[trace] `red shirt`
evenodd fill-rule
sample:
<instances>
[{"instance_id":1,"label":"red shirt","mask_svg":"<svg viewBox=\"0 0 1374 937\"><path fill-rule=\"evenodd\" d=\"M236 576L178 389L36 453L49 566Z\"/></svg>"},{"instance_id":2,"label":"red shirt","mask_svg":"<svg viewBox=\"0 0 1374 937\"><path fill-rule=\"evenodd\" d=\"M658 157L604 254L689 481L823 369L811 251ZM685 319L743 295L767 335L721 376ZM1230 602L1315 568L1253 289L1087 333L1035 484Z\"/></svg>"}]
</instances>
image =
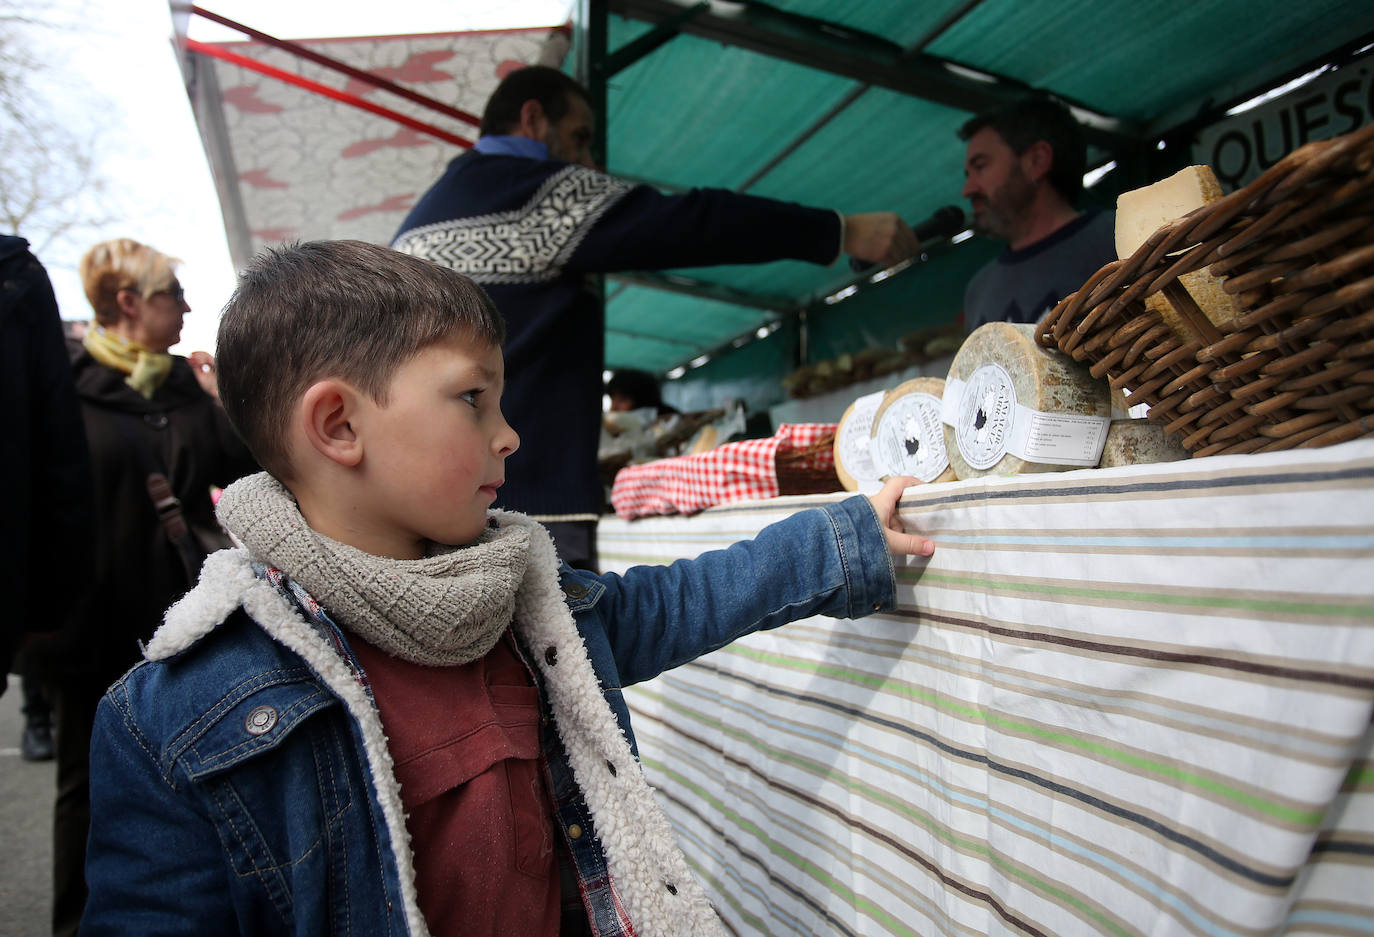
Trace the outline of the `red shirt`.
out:
<instances>
[{"instance_id":1,"label":"red shirt","mask_svg":"<svg viewBox=\"0 0 1374 937\"><path fill-rule=\"evenodd\" d=\"M372 686L407 815L420 909L434 937L453 935L553 935L559 934L560 888L552 822L553 809L540 766L538 692L507 631L485 658L457 667L427 667L398 660L352 635L349 641Z\"/></svg>"}]
</instances>

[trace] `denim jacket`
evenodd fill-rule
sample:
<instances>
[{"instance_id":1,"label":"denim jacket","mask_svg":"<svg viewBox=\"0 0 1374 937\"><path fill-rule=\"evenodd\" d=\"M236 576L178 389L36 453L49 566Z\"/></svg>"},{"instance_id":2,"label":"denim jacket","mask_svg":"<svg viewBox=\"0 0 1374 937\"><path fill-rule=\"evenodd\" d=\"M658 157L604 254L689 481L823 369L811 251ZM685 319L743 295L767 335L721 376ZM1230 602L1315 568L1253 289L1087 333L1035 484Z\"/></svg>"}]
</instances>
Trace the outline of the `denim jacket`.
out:
<instances>
[{"instance_id":1,"label":"denim jacket","mask_svg":"<svg viewBox=\"0 0 1374 937\"><path fill-rule=\"evenodd\" d=\"M398 789L385 755L377 756L381 726L345 634L336 627L308 626L298 607L285 625L249 581L255 577L242 551L224 551L208 561L200 583L149 645L149 656L112 687L99 706L91 759L91 833L86 876L91 890L81 934L427 935L414 900L414 880ZM814 615L854 618L894 607L895 580L884 534L869 500L857 497L791 516L741 543L688 560L600 576L562 566L557 577L604 696L633 749L634 740L621 687L644 681L754 631ZM554 729L545 718L541 735L558 825L575 865L593 934L630 933L606 870L602 844ZM547 692L536 671L543 713L548 714Z\"/></svg>"}]
</instances>

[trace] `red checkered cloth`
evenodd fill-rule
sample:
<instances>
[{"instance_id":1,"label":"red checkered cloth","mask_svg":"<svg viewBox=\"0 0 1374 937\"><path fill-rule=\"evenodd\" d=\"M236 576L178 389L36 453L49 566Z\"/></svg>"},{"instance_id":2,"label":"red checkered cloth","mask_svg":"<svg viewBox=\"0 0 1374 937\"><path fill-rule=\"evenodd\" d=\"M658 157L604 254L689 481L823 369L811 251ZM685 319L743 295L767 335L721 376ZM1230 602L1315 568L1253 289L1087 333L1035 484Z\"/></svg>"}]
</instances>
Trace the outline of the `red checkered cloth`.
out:
<instances>
[{"instance_id":1,"label":"red checkered cloth","mask_svg":"<svg viewBox=\"0 0 1374 937\"><path fill-rule=\"evenodd\" d=\"M776 464L778 455L812 446L836 431L836 423L820 424L781 424L773 437L727 443L705 453L664 459L621 469L615 478L611 498L616 515L626 519L654 515L695 513L711 506L741 501L773 498L780 495ZM833 468L833 451L827 448L797 463L799 468Z\"/></svg>"}]
</instances>

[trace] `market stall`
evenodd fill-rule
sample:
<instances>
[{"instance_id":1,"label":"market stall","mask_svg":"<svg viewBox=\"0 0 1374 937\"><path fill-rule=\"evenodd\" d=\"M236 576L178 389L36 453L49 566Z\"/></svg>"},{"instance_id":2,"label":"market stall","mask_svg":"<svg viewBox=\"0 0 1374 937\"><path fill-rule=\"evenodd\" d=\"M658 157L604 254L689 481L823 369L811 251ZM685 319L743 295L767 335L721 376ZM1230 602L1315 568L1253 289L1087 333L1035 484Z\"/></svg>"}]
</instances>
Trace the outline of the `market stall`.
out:
<instances>
[{"instance_id":1,"label":"market stall","mask_svg":"<svg viewBox=\"0 0 1374 937\"><path fill-rule=\"evenodd\" d=\"M859 621L812 619L748 638L628 692L646 772L729 930L738 934L1357 934L1374 932L1371 862L1374 858L1374 528L1374 441L1362 440L1316 450L1205 458L1157 465L977 479L911 488L902 501L903 522L937 540L935 555L898 564L899 610ZM603 520L599 542L604 569L671 561L723 546L835 494L724 505L693 516Z\"/></svg>"}]
</instances>

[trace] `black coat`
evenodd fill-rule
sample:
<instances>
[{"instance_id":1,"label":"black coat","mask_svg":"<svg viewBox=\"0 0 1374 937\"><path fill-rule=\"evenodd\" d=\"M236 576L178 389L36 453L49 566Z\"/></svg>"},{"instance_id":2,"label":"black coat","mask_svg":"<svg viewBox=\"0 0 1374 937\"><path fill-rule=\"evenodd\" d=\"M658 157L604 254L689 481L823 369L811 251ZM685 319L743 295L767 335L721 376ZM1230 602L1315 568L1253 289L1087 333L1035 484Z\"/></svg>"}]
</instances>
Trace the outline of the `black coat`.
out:
<instances>
[{"instance_id":1,"label":"black coat","mask_svg":"<svg viewBox=\"0 0 1374 937\"><path fill-rule=\"evenodd\" d=\"M56 628L53 617L82 585L78 578L88 565L89 488L85 442L56 300L48 276L22 237L0 236L0 409L6 421L4 456L0 461L0 491L4 495L5 518L0 527L0 564L4 577L5 612L0 618L0 690L11 662L11 654L21 632Z\"/></svg>"},{"instance_id":2,"label":"black coat","mask_svg":"<svg viewBox=\"0 0 1374 937\"><path fill-rule=\"evenodd\" d=\"M215 521L210 486L222 486L259 469L218 404L202 390L186 358L174 357L172 371L150 400L125 384L126 375L98 363L78 345L72 363L90 455L93 484L94 555L89 576L93 589L87 604L74 615L64 633L62 660L69 669L117 676L139 658L138 642L148 639L161 621L164 611L192 585L180 555L165 531L145 486L148 474L158 472L168 476L186 519L207 552L228 544Z\"/></svg>"},{"instance_id":3,"label":"black coat","mask_svg":"<svg viewBox=\"0 0 1374 937\"><path fill-rule=\"evenodd\" d=\"M392 246L466 274L485 289L505 319L505 384L501 407L522 443L505 464L505 482L495 505L543 517L598 516L604 497L597 457L602 408L605 319L600 288L589 286L588 275L620 271L763 262L791 258L827 265L837 259L842 239L841 217L835 212L712 188L666 196L649 186L629 186L597 172L561 162L470 151L452 161L445 173L419 200L401 226Z\"/></svg>"}]
</instances>

